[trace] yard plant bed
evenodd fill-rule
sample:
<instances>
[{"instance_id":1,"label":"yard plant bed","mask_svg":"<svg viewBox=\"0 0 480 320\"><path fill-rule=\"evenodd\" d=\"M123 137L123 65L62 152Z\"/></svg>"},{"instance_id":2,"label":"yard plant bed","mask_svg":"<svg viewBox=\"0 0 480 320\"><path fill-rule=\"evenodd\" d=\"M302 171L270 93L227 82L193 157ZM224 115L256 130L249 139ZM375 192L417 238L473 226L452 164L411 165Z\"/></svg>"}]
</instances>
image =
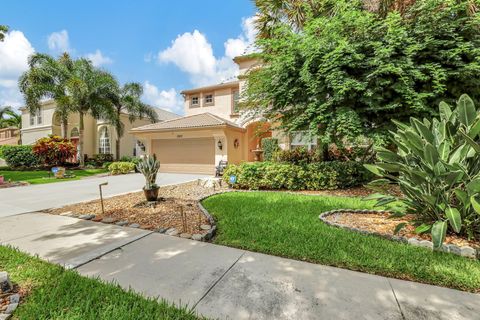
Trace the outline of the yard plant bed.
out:
<instances>
[{"instance_id":1,"label":"yard plant bed","mask_svg":"<svg viewBox=\"0 0 480 320\"><path fill-rule=\"evenodd\" d=\"M26 182L30 184L41 184L62 182L69 181L78 180L84 178L108 172L104 169L79 169L77 170L67 170L67 173L74 176L70 178L56 179L51 172L44 170L21 171L11 170L0 170L0 175L3 176L6 182L10 180L13 182Z\"/></svg>"},{"instance_id":2,"label":"yard plant bed","mask_svg":"<svg viewBox=\"0 0 480 320\"><path fill-rule=\"evenodd\" d=\"M104 283L95 279L86 278L71 270L66 270L59 266L50 264L8 247L0 246L0 270L7 271L12 281L16 283L22 288L25 300L22 296L21 304L13 315L13 319L80 319L85 320L110 319L114 320L131 319L199 319L192 312L184 308L178 308L162 300L146 298L131 291L125 291L117 285Z\"/></svg>"},{"instance_id":3,"label":"yard plant bed","mask_svg":"<svg viewBox=\"0 0 480 320\"><path fill-rule=\"evenodd\" d=\"M369 235L333 227L319 221L318 216L323 212L341 208L356 209L373 209L373 202L362 201L361 198L297 195L275 192L232 192L213 196L203 200L202 204L216 218L217 228L217 235L214 239L214 243L290 258L409 280L474 292L480 292L480 262L448 253L428 251L422 248Z\"/></svg>"},{"instance_id":4,"label":"yard plant bed","mask_svg":"<svg viewBox=\"0 0 480 320\"><path fill-rule=\"evenodd\" d=\"M433 241L429 233L416 234L414 225L409 224L416 218L412 215L407 215L400 218L391 218L389 213L383 212L376 212L372 211L367 213L362 213L351 211L343 212L339 212L325 216L324 219L333 223L348 227L375 233L383 234L389 236L397 236L407 238L417 238L421 240ZM460 247L465 246L469 246L476 249L480 247L480 242L473 240L470 241L455 234L447 234L445 241L445 244L454 244ZM408 224L396 234L394 234L395 227L401 223L406 223Z\"/></svg>"},{"instance_id":5,"label":"yard plant bed","mask_svg":"<svg viewBox=\"0 0 480 320\"><path fill-rule=\"evenodd\" d=\"M201 227L211 223L198 206L198 200L220 190L211 188L205 188L197 184L197 182L192 182L188 183L161 187L159 190L159 201L155 204L146 202L143 192L131 193L104 199L105 216L102 213L100 200L93 201L71 205L56 209L49 210L48 212L54 214L61 214L70 213L74 216L78 216L90 214L95 215L94 221L104 221L103 218L109 218L110 223L125 222L129 222L126 225L138 224L143 229L156 231L162 229L165 231L174 227L180 234L188 234L192 235L197 234L204 235L209 231ZM186 224L184 229L184 221L182 217L182 209L186 219Z\"/></svg>"}]
</instances>

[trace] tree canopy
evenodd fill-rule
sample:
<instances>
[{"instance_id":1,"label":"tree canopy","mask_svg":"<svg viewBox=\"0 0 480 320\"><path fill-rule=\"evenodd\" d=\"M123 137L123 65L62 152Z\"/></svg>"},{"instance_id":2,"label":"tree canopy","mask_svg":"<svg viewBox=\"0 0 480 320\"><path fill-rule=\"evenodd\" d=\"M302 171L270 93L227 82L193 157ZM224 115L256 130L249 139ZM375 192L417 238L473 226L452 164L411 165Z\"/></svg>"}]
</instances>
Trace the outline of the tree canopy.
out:
<instances>
[{"instance_id":1,"label":"tree canopy","mask_svg":"<svg viewBox=\"0 0 480 320\"><path fill-rule=\"evenodd\" d=\"M258 108L269 118L279 120L283 128L289 131L309 129L312 134L321 134L323 142L338 142L346 138L354 138L361 135L374 136L388 129L392 119L405 120L412 116L420 117L433 115L437 112L434 107L441 100L452 102L463 93L468 93L476 103L480 102L480 17L476 9L476 1L466 0L418 0L405 2L397 11L398 2L388 5L388 1L383 2L388 8L384 14L374 10L367 10L363 1L319 1L330 4L327 11L321 10L313 14L308 9L302 24L294 23L287 16L269 25L268 36L260 37L257 44L260 49L264 67L250 71L244 97L246 106Z\"/></svg>"}]
</instances>

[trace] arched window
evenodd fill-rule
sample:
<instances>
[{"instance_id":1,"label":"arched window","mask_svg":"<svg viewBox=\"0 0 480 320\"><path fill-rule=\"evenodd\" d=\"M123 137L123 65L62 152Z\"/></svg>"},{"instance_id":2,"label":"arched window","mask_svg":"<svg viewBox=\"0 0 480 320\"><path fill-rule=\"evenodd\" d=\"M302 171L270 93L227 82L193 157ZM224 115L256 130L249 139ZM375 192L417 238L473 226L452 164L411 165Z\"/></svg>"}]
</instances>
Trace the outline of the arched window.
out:
<instances>
[{"instance_id":1,"label":"arched window","mask_svg":"<svg viewBox=\"0 0 480 320\"><path fill-rule=\"evenodd\" d=\"M70 136L71 138L75 138L79 137L79 132L78 128L74 127L71 131Z\"/></svg>"},{"instance_id":2,"label":"arched window","mask_svg":"<svg viewBox=\"0 0 480 320\"><path fill-rule=\"evenodd\" d=\"M102 154L110 154L111 152L111 148L110 139L107 127L103 127L100 129L99 138L99 153Z\"/></svg>"}]
</instances>

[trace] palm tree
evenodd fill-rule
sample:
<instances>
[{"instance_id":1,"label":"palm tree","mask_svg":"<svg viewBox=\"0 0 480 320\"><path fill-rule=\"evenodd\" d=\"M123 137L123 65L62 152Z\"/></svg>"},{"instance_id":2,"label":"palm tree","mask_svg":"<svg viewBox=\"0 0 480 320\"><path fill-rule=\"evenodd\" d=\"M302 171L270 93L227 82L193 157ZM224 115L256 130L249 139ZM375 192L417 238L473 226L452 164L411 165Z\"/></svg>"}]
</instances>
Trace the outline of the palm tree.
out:
<instances>
[{"instance_id":1,"label":"palm tree","mask_svg":"<svg viewBox=\"0 0 480 320\"><path fill-rule=\"evenodd\" d=\"M3 128L7 126L6 121L8 120L4 117L10 114L9 113L12 111L12 108L9 106L3 106L5 107L0 107L0 128Z\"/></svg>"},{"instance_id":2,"label":"palm tree","mask_svg":"<svg viewBox=\"0 0 480 320\"><path fill-rule=\"evenodd\" d=\"M67 80L65 84L66 90L69 93L65 100L70 107L71 105L71 111L79 114L79 144L80 166L84 166L84 116L89 115L96 119L103 117L108 119L114 112L113 106L111 98L115 87L116 81L108 72L95 68L89 60L82 58L72 62L71 75Z\"/></svg>"},{"instance_id":3,"label":"palm tree","mask_svg":"<svg viewBox=\"0 0 480 320\"><path fill-rule=\"evenodd\" d=\"M32 114L41 108L40 102L44 99L53 99L56 103L56 114L60 117L61 125L62 137L66 139L68 130L68 115L72 112L69 95L67 90L66 83L72 76L73 68L73 62L68 54L65 53L57 59L45 54L37 54L32 55L29 59L29 70L22 74L19 80L19 86L25 100L27 108Z\"/></svg>"},{"instance_id":4,"label":"palm tree","mask_svg":"<svg viewBox=\"0 0 480 320\"><path fill-rule=\"evenodd\" d=\"M14 127L20 129L21 129L21 123L22 125L21 119L21 115L16 112L12 109L12 108L8 107L3 109L4 113L7 117L2 119L2 121L5 125L7 127ZM1 110L0 113L2 112Z\"/></svg>"},{"instance_id":5,"label":"palm tree","mask_svg":"<svg viewBox=\"0 0 480 320\"><path fill-rule=\"evenodd\" d=\"M5 128L12 127L16 128L21 129L22 125L22 121L21 114L18 113L14 111L11 107L7 106L6 107L0 108L0 128ZM18 144L21 145L21 135L19 135Z\"/></svg>"},{"instance_id":6,"label":"palm tree","mask_svg":"<svg viewBox=\"0 0 480 320\"><path fill-rule=\"evenodd\" d=\"M141 96L143 92L143 88L141 84L133 82L131 83L127 83L121 86L115 80L115 85L111 94L111 100L114 106L114 112L113 116L109 117L115 128L117 134L115 143L116 145L116 150L115 154L116 160L120 160L120 141L124 134L124 124L121 118L123 114L127 114L130 122L131 123L138 119L148 118L152 123L158 121L158 115L153 108L141 102Z\"/></svg>"},{"instance_id":7,"label":"palm tree","mask_svg":"<svg viewBox=\"0 0 480 320\"><path fill-rule=\"evenodd\" d=\"M4 25L0 25L0 42L4 40L5 35L8 31L8 27Z\"/></svg>"}]
</instances>

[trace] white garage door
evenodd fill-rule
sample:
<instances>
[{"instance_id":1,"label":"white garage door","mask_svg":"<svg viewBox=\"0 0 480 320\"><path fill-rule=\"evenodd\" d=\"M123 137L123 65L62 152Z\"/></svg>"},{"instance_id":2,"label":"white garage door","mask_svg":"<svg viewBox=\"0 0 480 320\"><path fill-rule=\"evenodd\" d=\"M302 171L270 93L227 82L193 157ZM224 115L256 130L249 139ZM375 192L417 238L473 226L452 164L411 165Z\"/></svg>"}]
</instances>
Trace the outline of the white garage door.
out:
<instances>
[{"instance_id":1,"label":"white garage door","mask_svg":"<svg viewBox=\"0 0 480 320\"><path fill-rule=\"evenodd\" d=\"M214 174L215 168L215 150L214 139L213 138L183 139L158 139L152 141L152 151L155 153L161 164L160 169L161 172L176 172L197 173Z\"/></svg>"}]
</instances>

